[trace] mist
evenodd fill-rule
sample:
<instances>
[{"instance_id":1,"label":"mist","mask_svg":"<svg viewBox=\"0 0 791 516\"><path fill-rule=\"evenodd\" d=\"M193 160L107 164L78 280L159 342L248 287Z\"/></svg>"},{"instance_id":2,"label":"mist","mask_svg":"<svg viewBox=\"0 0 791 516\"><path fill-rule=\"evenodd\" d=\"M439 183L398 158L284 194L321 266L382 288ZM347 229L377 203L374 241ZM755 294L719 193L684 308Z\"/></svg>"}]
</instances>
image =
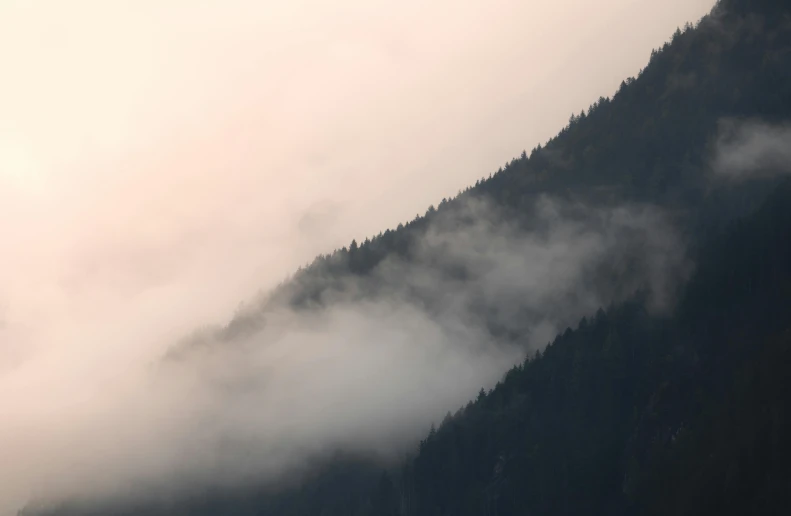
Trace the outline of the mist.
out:
<instances>
[{"instance_id":1,"label":"mist","mask_svg":"<svg viewBox=\"0 0 791 516\"><path fill-rule=\"evenodd\" d=\"M712 166L715 172L722 177L735 182L788 175L791 171L791 128L787 123L772 123L760 120L741 120L727 119L721 121L716 141Z\"/></svg>"},{"instance_id":2,"label":"mist","mask_svg":"<svg viewBox=\"0 0 791 516\"><path fill-rule=\"evenodd\" d=\"M42 500L92 500L176 496L198 489L277 485L296 477L307 467L339 451L388 464L410 452L432 424L473 398L481 387L489 389L510 368L584 316L645 289L649 294L648 308L661 315L672 307L675 292L691 271L683 243L665 214L651 206L596 207L543 197L536 202L529 229L483 199L462 198L439 210L418 243L416 255L407 260L388 258L366 276L346 275L323 293L323 306L295 308L275 301L239 312L235 320L257 318L254 331L233 334L218 328L203 328L179 344L179 354L81 357L57 368L68 390L51 393L62 413L15 403L9 416L16 425L0 431L12 461L30 469L17 469L10 481L34 482ZM5 394L45 387L26 384L25 366L4 377ZM590 282L608 269L618 281ZM96 367L84 367L85 359L95 359ZM509 338L509 330L523 336L516 340Z\"/></svg>"},{"instance_id":3,"label":"mist","mask_svg":"<svg viewBox=\"0 0 791 516\"><path fill-rule=\"evenodd\" d=\"M453 233L433 229L422 242L425 262L441 258L465 266L468 286L447 278L430 282L434 269L390 261L375 272L387 292L370 302L341 297L329 311L311 315L271 306L262 330L197 354L162 375L162 356L194 331L211 341L217 331L200 329L227 321L239 303L271 290L300 263L408 219L555 133L579 107L616 90L623 77L633 75L675 28L706 13L710 1L511 2L401 2L381 7L353 1L329 8L318 2L197 4L183 1L116 3L82 0L75 2L7 2L0 6L0 59L5 73L0 86L0 368L0 444L7 466L0 470L0 513L12 513L29 499L115 495L156 482L180 490L222 477L232 484L275 478L338 446L389 459L412 446L429 425L496 381L506 369L584 315L648 283L656 309L672 304L672 292L658 288L661 277L684 278L683 248L663 214L649 207L582 208L549 198L535 207L546 227L524 232L487 206L467 205L485 214L479 225ZM607 265L607 256L644 256L642 249L660 249L618 293L580 282L589 268ZM506 340L473 316L483 303L500 330L529 329L526 343ZM414 294L447 296L427 307L415 302ZM648 227L662 228L656 239L632 238ZM566 211L592 214L591 226ZM524 269L515 285L506 274ZM518 298L523 311L510 313Z\"/></svg>"}]
</instances>

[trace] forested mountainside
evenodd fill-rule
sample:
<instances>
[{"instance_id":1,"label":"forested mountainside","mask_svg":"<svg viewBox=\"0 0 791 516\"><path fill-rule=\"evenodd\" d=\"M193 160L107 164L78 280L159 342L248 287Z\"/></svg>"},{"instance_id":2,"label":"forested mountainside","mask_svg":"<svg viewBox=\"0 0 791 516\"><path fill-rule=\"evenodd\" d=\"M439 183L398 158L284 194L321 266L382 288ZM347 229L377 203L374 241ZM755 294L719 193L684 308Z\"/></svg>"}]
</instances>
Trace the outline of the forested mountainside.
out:
<instances>
[{"instance_id":1,"label":"forested mountainside","mask_svg":"<svg viewBox=\"0 0 791 516\"><path fill-rule=\"evenodd\" d=\"M791 506L788 375L791 353L791 188L778 177L790 169L777 145L752 146L748 157L735 164L721 157L724 145L748 146L754 136L781 129L791 116L791 6L779 0L721 0L701 22L678 31L637 77L625 80L613 98L604 97L572 119L556 137L408 224L318 258L254 307L249 307L211 337L220 344L259 330L274 305L316 310L340 300L377 297L409 267L419 267L459 283L476 281L475 271L439 258L448 243L434 235L476 226L480 203L509 223L509 235L538 231L551 222L539 215L536 206L546 195L568 205L575 222L620 205L649 204L665 210L681 233L693 266L684 271L668 311L652 310L652 285L635 284L652 255L644 237L635 239L626 259L613 266L606 260L587 271L606 304L580 321L506 373L499 384L442 421L403 463L385 465L341 452L287 490L273 491L268 487L224 490L168 500L114 503L76 502L51 509L27 508L21 514L58 516L108 514L368 515L657 514L785 514ZM471 300L492 334L520 343L528 323L502 325L485 294ZM403 295L439 312L445 300L406 280ZM173 351L174 360L196 347L194 338ZM380 271L396 257L400 266L385 276ZM632 232L615 232L612 238L621 241Z\"/></svg>"},{"instance_id":2,"label":"forested mountainside","mask_svg":"<svg viewBox=\"0 0 791 516\"><path fill-rule=\"evenodd\" d=\"M496 388L447 420L421 444L419 456L405 469L406 492L413 493L414 514L572 514L589 513L630 514L765 514L788 508L789 464L788 377L791 337L791 245L791 190L784 184L753 217L738 223L703 251L699 274L689 285L675 315L669 319L650 318L639 301L602 311L556 338L544 351L510 371Z\"/></svg>"},{"instance_id":3,"label":"forested mountainside","mask_svg":"<svg viewBox=\"0 0 791 516\"><path fill-rule=\"evenodd\" d=\"M791 113L791 24L788 7L780 1L723 0L695 26L680 28L662 48L656 50L638 77L625 79L613 97L603 97L571 118L568 126L544 145L538 145L450 200L446 199L406 224L318 258L254 307L238 315L217 337L230 340L240 332L253 331L261 324L262 307L287 303L298 306L321 304L328 299L349 295L347 278L364 277L393 256L411 262L420 261L425 235L435 220L444 218L443 231L475 222L467 207L471 199L484 199L495 204L505 217L531 224L535 202L543 195L605 207L624 202L645 202L664 207L675 216L683 218L683 230L698 235L718 229L732 217L751 212L772 187L772 181L746 181L735 185L713 178L712 157L718 141L741 136L739 130L752 122L769 124L787 121ZM362 289L365 296L377 287L369 282Z\"/></svg>"},{"instance_id":4,"label":"forested mountainside","mask_svg":"<svg viewBox=\"0 0 791 516\"><path fill-rule=\"evenodd\" d=\"M782 514L791 502L790 387L791 335L791 182L781 184L754 215L737 221L702 249L698 274L689 283L672 317L651 317L640 298L596 312L509 371L498 385L446 418L422 440L415 456L399 467L381 469L360 459L340 456L314 473L301 487L274 494L264 489L239 492L211 492L176 502L87 508L81 505L25 514L90 515L106 514L373 515L485 515L606 513L611 514Z\"/></svg>"}]
</instances>

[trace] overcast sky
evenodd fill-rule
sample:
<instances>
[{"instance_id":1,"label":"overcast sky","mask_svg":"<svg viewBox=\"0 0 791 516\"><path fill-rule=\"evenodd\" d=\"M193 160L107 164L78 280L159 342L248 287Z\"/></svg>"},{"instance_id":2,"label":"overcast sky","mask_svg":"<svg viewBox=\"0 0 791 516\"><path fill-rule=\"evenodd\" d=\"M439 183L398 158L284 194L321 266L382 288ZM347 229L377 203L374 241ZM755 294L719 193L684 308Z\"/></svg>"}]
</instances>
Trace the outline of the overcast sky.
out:
<instances>
[{"instance_id":1,"label":"overcast sky","mask_svg":"<svg viewBox=\"0 0 791 516\"><path fill-rule=\"evenodd\" d=\"M645 65L652 49L664 43L678 26L698 19L712 7L712 0L505 0L293 1L99 0L42 1L0 0L0 379L0 409L6 429L0 441L34 421L54 421L80 396L69 393L70 380L113 364L151 356L195 326L227 320L238 303L271 286L312 257L410 219L556 133L567 120Z\"/></svg>"}]
</instances>

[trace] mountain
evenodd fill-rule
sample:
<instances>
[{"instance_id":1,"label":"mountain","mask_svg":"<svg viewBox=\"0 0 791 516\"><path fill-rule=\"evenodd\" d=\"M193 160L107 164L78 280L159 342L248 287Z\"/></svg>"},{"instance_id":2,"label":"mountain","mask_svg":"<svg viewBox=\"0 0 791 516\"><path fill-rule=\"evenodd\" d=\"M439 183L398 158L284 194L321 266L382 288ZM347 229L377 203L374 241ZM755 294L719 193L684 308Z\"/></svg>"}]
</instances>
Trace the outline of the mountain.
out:
<instances>
[{"instance_id":1,"label":"mountain","mask_svg":"<svg viewBox=\"0 0 791 516\"><path fill-rule=\"evenodd\" d=\"M529 355L496 385L434 427L411 456L393 465L342 452L323 461L296 484L276 491L267 486L219 490L166 500L77 501L49 509L26 509L20 514L56 516L106 514L363 515L660 514L732 514L785 512L791 505L788 374L791 347L791 186L781 178L789 171L787 125L791 115L791 6L782 1L721 0L701 22L678 31L635 78L626 79L612 99L604 97L572 119L557 136L408 224L317 259L223 327L189 339L172 350L167 359L176 363L208 346L234 346L240 337L259 333L282 306L300 313L320 311L337 304L397 296L438 318L448 316L449 291L463 298L463 308L452 316L474 320L499 341L519 346ZM487 288L492 269L518 274L525 261L476 266L492 259L492 239L476 260L456 260L459 235L490 234L494 218L500 240L550 239L558 222L582 235L603 235L604 255L579 269L586 286L534 301L528 295L536 282L493 296ZM546 310L559 313L551 322L561 333L543 349L530 332ZM636 207L648 205L662 211L662 219ZM684 243L684 257L672 253Z\"/></svg>"},{"instance_id":2,"label":"mountain","mask_svg":"<svg viewBox=\"0 0 791 516\"><path fill-rule=\"evenodd\" d=\"M319 257L255 307L237 316L216 337L229 341L241 332L256 330L266 309L277 304L314 305L338 296L347 277L362 277L374 271L383 261L397 257L413 263L421 260L420 247L431 224L446 213L463 212L463 216L448 216L456 226L467 224L476 217L465 213L470 199L487 199L512 218L526 218L529 223L536 200L544 194L604 206L625 202L647 202L664 207L685 218L683 227L696 236L719 228L732 217L750 212L771 189L772 181L753 181L748 184L712 186L711 153L717 139L731 127L758 120L769 124L787 120L791 114L791 78L788 10L782 1L746 2L720 1L706 18L675 33L670 41L652 54L649 64L634 78L626 78L612 98L603 97L576 116L553 139L512 160L494 174L463 191L457 198L445 200L405 225Z\"/></svg>"}]
</instances>

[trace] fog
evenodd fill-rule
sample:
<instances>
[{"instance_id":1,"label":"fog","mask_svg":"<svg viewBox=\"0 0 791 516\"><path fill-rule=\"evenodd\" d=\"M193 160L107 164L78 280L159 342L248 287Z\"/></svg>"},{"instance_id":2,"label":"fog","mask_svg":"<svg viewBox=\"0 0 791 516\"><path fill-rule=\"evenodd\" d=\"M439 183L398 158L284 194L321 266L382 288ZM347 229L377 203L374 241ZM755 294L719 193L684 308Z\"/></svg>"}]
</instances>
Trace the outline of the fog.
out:
<instances>
[{"instance_id":1,"label":"fog","mask_svg":"<svg viewBox=\"0 0 791 516\"><path fill-rule=\"evenodd\" d=\"M732 181L738 182L750 179L767 178L791 173L791 127L786 123L773 123L762 120L748 120L726 119L721 121L716 141L712 167L720 176Z\"/></svg>"},{"instance_id":2,"label":"fog","mask_svg":"<svg viewBox=\"0 0 791 516\"><path fill-rule=\"evenodd\" d=\"M319 2L104 2L83 0L72 2L4 2L0 8L0 220L3 266L0 270L0 427L0 513L11 513L32 496L58 497L123 491L132 482L173 481L185 486L219 470L232 480L252 475L275 476L300 458L352 440L367 451L388 455L420 434L427 425L492 383L522 352L493 342L480 326L461 319L465 306L436 315L397 297L368 304L342 303L316 320L293 322L290 312L273 316L290 330L274 335L276 323L242 345L252 353L218 357L163 380L151 368L173 343L198 328L228 320L238 303L265 291L315 255L405 221L556 132L569 117L643 67L650 52L686 21L697 19L711 7L709 1L507 2L404 2L376 5L356 1L328 7ZM536 308L576 291L576 279L611 250L611 228L624 228L615 211L596 229L561 223L553 233L493 246L498 254L462 256L477 272L476 294L493 300L513 285L501 275L523 264L511 252L533 251L533 269L514 293L532 291ZM562 317L553 312L536 321L529 346L539 347L559 328L618 293L601 293L576 301ZM254 442L261 455L240 463L220 445L229 434L234 442ZM669 257L659 265L645 265L647 277L677 270L684 259ZM654 245L677 250L670 229ZM661 215L638 209L647 222L663 224ZM481 233L471 230L464 237L480 242ZM497 224L496 236L512 230ZM390 263L384 275L404 266Z\"/></svg>"},{"instance_id":3,"label":"fog","mask_svg":"<svg viewBox=\"0 0 791 516\"><path fill-rule=\"evenodd\" d=\"M11 463L19 464L9 482L34 479L37 497L44 500L171 496L194 489L274 484L290 479L307 465L339 451L389 462L411 451L421 436L448 411L460 408L482 387L491 388L504 373L582 317L645 288L649 294L648 308L659 314L667 311L691 269L684 246L667 216L652 206L627 205L601 209L542 196L535 204L529 230L486 201L463 198L440 210L417 244L417 253L407 261L387 257L367 277L334 275L335 287L324 292L323 308L296 308L274 301L251 305L237 314L234 321L255 318L257 330L233 333L208 326L158 354L97 350L74 357L68 349L16 367L3 377L8 399L16 392L38 392L47 398L47 405L9 404L12 426L0 430ZM45 393L50 384L69 388ZM323 282L320 272L307 281ZM515 340L507 337L509 330L521 336ZM610 283L607 272L620 279Z\"/></svg>"}]
</instances>

